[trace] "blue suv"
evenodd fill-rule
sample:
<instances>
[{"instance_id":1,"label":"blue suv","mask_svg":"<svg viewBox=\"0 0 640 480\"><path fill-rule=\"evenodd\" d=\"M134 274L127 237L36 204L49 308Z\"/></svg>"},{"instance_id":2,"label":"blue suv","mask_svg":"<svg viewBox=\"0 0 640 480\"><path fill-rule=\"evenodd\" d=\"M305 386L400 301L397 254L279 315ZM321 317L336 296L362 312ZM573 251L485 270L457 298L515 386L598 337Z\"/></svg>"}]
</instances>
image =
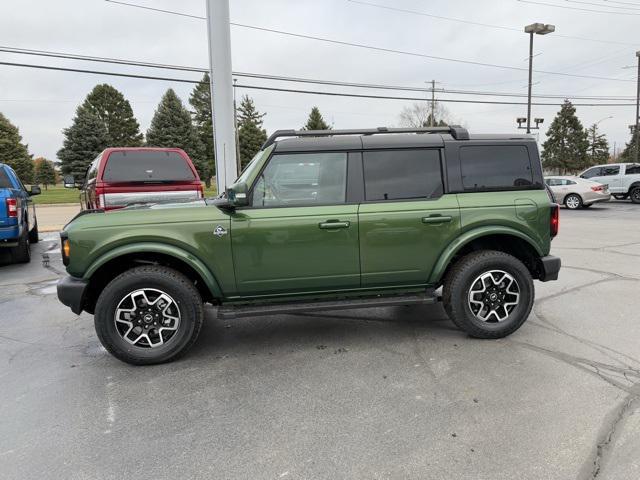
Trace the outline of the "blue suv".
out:
<instances>
[{"instance_id":1,"label":"blue suv","mask_svg":"<svg viewBox=\"0 0 640 480\"><path fill-rule=\"evenodd\" d=\"M41 193L39 186L32 186L28 192L13 169L7 165L0 163L0 249L8 249L13 262L26 263L30 261L30 243L38 243L38 229L35 208L31 197Z\"/></svg>"}]
</instances>

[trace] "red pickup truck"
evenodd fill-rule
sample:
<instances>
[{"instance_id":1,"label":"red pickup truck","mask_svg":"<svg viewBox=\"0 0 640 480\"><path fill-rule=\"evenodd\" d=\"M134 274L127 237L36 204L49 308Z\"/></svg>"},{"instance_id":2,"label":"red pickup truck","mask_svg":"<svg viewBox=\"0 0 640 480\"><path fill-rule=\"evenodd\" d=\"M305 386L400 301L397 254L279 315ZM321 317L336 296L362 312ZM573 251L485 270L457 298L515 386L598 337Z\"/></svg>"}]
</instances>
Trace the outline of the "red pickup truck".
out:
<instances>
[{"instance_id":1,"label":"red pickup truck","mask_svg":"<svg viewBox=\"0 0 640 480\"><path fill-rule=\"evenodd\" d=\"M155 203L182 202L200 199L204 197L203 187L197 172L191 160L183 150L175 148L126 147L128 148L106 148L89 166L82 186L81 201L82 209L96 209L111 210L138 203Z\"/></svg>"}]
</instances>

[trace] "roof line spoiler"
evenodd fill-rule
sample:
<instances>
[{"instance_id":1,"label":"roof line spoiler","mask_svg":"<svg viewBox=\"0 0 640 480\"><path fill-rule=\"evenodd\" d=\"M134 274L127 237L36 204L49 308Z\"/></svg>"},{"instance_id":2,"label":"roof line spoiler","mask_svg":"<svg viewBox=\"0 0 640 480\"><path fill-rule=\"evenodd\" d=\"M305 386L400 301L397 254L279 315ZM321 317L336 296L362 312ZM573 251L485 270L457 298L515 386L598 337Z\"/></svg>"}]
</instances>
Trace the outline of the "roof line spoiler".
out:
<instances>
[{"instance_id":1,"label":"roof line spoiler","mask_svg":"<svg viewBox=\"0 0 640 480\"><path fill-rule=\"evenodd\" d=\"M273 144L278 138L287 137L323 137L334 136L357 135L396 134L416 133L417 134L450 134L455 140L469 140L469 133L467 129L457 125L450 126L419 128L397 128L379 127L372 129L355 129L333 130L295 130L291 129L285 130L278 130L271 134L262 147L263 150Z\"/></svg>"}]
</instances>

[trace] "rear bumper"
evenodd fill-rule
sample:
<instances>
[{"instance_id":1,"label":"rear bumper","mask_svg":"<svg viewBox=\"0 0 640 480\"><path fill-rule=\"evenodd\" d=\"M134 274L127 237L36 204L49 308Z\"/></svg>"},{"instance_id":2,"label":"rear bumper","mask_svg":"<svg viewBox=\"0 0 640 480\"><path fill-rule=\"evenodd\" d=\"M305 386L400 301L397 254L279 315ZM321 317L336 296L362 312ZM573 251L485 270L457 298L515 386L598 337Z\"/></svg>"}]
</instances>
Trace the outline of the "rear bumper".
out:
<instances>
[{"instance_id":1,"label":"rear bumper","mask_svg":"<svg viewBox=\"0 0 640 480\"><path fill-rule=\"evenodd\" d=\"M549 255L550 256L541 257L539 260L539 267L540 275L538 279L543 282L550 281L558 279L559 271L561 267L561 259L557 257Z\"/></svg>"},{"instance_id":2,"label":"rear bumper","mask_svg":"<svg viewBox=\"0 0 640 480\"><path fill-rule=\"evenodd\" d=\"M16 246L20 236L20 229L18 225L13 225L11 226L4 226L0 227L0 247L9 247Z\"/></svg>"},{"instance_id":3,"label":"rear bumper","mask_svg":"<svg viewBox=\"0 0 640 480\"><path fill-rule=\"evenodd\" d=\"M57 287L57 295L60 302L67 306L76 314L80 314L83 309L83 303L85 296L85 294L89 281L70 276L66 276L59 280Z\"/></svg>"},{"instance_id":4,"label":"rear bumper","mask_svg":"<svg viewBox=\"0 0 640 480\"><path fill-rule=\"evenodd\" d=\"M601 194L596 193L589 195L585 195L585 199L584 197L583 202L585 204L591 204L610 201L611 197L610 193L605 194Z\"/></svg>"}]
</instances>

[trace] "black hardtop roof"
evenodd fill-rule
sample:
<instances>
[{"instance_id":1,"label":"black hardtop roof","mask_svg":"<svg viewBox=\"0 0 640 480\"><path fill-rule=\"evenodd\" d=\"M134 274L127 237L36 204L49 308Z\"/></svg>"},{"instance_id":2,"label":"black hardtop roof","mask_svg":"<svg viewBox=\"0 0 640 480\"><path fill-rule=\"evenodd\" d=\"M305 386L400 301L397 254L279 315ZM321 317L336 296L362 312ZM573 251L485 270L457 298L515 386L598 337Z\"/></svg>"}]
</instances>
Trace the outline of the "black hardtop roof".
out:
<instances>
[{"instance_id":1,"label":"black hardtop roof","mask_svg":"<svg viewBox=\"0 0 640 480\"><path fill-rule=\"evenodd\" d=\"M535 141L534 136L524 135L494 134L478 134L470 135L466 129L458 126L413 129L380 127L376 129L350 130L319 130L311 131L279 130L273 133L265 143L263 149L275 143L277 152L328 150L370 149L391 148L412 148L444 146L444 142L458 141L462 142L471 141L497 141L501 142L510 141L526 142Z\"/></svg>"}]
</instances>

